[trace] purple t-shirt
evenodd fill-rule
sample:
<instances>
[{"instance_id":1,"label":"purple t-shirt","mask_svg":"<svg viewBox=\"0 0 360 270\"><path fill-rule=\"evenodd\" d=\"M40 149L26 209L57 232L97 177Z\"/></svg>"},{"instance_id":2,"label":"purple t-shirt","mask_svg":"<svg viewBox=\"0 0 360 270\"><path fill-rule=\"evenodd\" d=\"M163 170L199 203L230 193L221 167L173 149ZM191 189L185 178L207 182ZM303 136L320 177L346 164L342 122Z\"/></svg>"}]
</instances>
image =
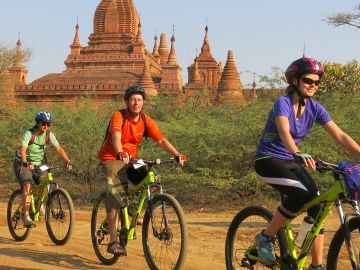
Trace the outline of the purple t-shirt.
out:
<instances>
[{"instance_id":1,"label":"purple t-shirt","mask_svg":"<svg viewBox=\"0 0 360 270\"><path fill-rule=\"evenodd\" d=\"M309 98L306 101L305 110L299 119L296 119L295 113L293 105L292 95L287 95L285 96L281 96L275 103L269 115L255 155L255 159L270 156L282 159L291 160L293 159L293 155L288 151L281 141L278 131L275 118L278 116L285 116L289 119L290 129L290 133L295 142L296 145L304 139L316 120L321 126L332 120L328 112L318 103Z\"/></svg>"}]
</instances>

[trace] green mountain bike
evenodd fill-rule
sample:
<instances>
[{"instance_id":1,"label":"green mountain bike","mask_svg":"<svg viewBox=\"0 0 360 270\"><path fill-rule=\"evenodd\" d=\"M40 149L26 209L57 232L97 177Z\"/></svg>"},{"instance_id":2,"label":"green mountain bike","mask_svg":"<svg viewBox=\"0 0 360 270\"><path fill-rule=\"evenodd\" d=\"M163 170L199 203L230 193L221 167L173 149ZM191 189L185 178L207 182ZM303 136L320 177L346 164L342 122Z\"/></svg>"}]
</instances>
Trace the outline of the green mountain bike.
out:
<instances>
[{"instance_id":1,"label":"green mountain bike","mask_svg":"<svg viewBox=\"0 0 360 270\"><path fill-rule=\"evenodd\" d=\"M174 159L166 160L157 159L153 161L140 160L131 160L132 166L145 166L147 169L147 175L129 194L127 199L129 203L134 205L131 222L129 219L128 207L120 210L120 221L118 233L120 243L125 247L129 239L130 241L136 239L136 226L138 217L147 199L147 205L143 221L142 230L142 241L145 258L150 269L181 269L184 263L187 251L188 239L187 228L183 211L177 200L172 196L163 192L159 174L158 174L153 166L163 164L174 164L178 163ZM120 259L118 255L107 253L107 247L110 242L110 236L106 216L105 202L106 192L103 192L96 200L93 208L91 220L91 235L93 247L98 258L102 263L109 265L116 263Z\"/></svg>"},{"instance_id":2,"label":"green mountain bike","mask_svg":"<svg viewBox=\"0 0 360 270\"><path fill-rule=\"evenodd\" d=\"M302 270L313 245L314 240L322 228L325 221L334 205L336 206L339 216L341 224L339 228L332 239L328 252L327 261L327 270L339 270L360 269L360 214L358 204L356 199L351 199L343 177L341 177L342 172L337 165L317 160L317 170L320 172L331 172L335 181L329 189L303 206L303 209L298 212L297 216L303 213L312 206L317 204L321 204L321 209L303 243L300 249L295 246L295 231L292 227L291 221L286 222L283 227L276 235L275 250L277 261L275 265L265 266L260 262L254 240L254 236L262 230L266 228L273 215L269 210L261 206L250 206L243 209L235 216L231 223L227 234L225 248L225 256L226 266L228 270L241 269L277 269ZM350 204L353 210L349 213L344 212L343 204Z\"/></svg>"},{"instance_id":3,"label":"green mountain bike","mask_svg":"<svg viewBox=\"0 0 360 270\"><path fill-rule=\"evenodd\" d=\"M72 233L74 218L74 208L72 200L68 192L57 184L53 178L51 169L64 168L64 166L56 166L50 167L46 165L42 165L40 169L47 172L45 179L35 188L39 190L39 198L34 198L34 188L32 189L30 209L29 210L31 218L36 222L40 220L40 208L43 203L45 206L45 218L46 228L50 238L56 245L63 245L68 242ZM31 228L24 227L23 218L22 191L21 189L17 189L12 193L8 202L7 211L7 222L9 230L13 238L17 241L24 241L29 235Z\"/></svg>"}]
</instances>

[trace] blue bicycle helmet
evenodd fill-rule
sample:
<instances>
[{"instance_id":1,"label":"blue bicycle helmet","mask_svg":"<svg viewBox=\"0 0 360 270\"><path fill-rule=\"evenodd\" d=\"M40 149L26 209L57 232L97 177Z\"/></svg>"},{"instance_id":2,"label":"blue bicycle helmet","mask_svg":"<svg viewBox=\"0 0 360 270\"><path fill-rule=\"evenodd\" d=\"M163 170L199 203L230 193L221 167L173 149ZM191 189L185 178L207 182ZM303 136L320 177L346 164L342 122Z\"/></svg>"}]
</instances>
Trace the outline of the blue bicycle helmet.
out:
<instances>
[{"instance_id":1,"label":"blue bicycle helmet","mask_svg":"<svg viewBox=\"0 0 360 270\"><path fill-rule=\"evenodd\" d=\"M35 121L40 122L40 121L42 122L51 123L53 120L53 118L51 114L45 111L42 111L38 113L35 118Z\"/></svg>"},{"instance_id":2,"label":"blue bicycle helmet","mask_svg":"<svg viewBox=\"0 0 360 270\"><path fill-rule=\"evenodd\" d=\"M146 99L146 93L144 89L144 88L141 87L136 85L137 86L132 86L127 89L126 89L124 97L124 100L129 100L130 96L134 94L138 94L142 95L144 100Z\"/></svg>"}]
</instances>

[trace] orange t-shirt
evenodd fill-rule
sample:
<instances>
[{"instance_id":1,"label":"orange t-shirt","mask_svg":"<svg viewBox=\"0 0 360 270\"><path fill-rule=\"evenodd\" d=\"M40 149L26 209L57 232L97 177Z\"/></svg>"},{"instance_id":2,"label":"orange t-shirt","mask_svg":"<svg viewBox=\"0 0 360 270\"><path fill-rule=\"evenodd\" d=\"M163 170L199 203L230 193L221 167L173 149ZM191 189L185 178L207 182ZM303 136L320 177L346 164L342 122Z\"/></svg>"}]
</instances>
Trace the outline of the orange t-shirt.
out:
<instances>
[{"instance_id":1,"label":"orange t-shirt","mask_svg":"<svg viewBox=\"0 0 360 270\"><path fill-rule=\"evenodd\" d=\"M117 153L114 148L112 141L112 134L116 132L121 132L122 134L121 140L122 144L123 151L127 152L133 157L137 157L138 153L138 149L142 141L144 133L145 126L140 114L137 122L131 116L127 116L123 126L123 117L120 111L116 111L113 115L110 121L109 129L107 138L105 142L98 155L101 161L116 160L116 155ZM160 131L157 125L153 119L149 116L145 114L146 119L148 136L155 141L158 141L164 138L164 136Z\"/></svg>"}]
</instances>

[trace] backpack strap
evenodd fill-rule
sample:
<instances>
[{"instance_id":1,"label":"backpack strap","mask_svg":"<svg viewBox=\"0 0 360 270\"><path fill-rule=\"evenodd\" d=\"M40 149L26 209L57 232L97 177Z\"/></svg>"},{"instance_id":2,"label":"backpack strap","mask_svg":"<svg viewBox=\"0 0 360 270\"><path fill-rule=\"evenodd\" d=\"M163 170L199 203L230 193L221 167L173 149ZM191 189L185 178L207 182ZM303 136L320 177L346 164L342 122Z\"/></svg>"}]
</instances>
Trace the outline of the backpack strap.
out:
<instances>
[{"instance_id":1,"label":"backpack strap","mask_svg":"<svg viewBox=\"0 0 360 270\"><path fill-rule=\"evenodd\" d=\"M31 137L28 144L29 145L33 144L35 140L35 136L36 130L35 132L35 127L30 128L29 130L31 133ZM48 130L46 131L45 140L45 144L48 144L50 141L50 131Z\"/></svg>"},{"instance_id":2,"label":"backpack strap","mask_svg":"<svg viewBox=\"0 0 360 270\"><path fill-rule=\"evenodd\" d=\"M148 137L148 131L146 118L145 114L141 112L140 115L142 120L144 124L144 129L143 136L146 140ZM126 109L122 109L118 111L122 114L123 120L122 127L121 127L122 129L124 125L127 117Z\"/></svg>"}]
</instances>

